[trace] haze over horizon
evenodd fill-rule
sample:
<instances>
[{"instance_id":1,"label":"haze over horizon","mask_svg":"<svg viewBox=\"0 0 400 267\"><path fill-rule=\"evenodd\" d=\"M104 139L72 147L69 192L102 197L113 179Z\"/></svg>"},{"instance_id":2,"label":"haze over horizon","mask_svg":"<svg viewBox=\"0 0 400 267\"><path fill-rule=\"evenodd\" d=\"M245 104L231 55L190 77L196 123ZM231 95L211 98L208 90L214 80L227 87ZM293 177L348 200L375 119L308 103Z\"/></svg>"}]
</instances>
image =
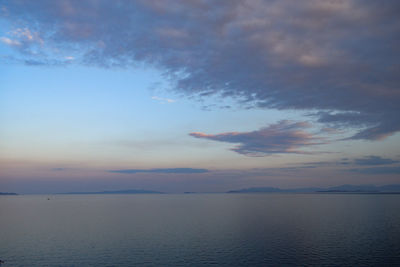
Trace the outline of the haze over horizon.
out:
<instances>
[{"instance_id":1,"label":"haze over horizon","mask_svg":"<svg viewBox=\"0 0 400 267\"><path fill-rule=\"evenodd\" d=\"M25 0L4 0L0 5L0 192L37 193L142 189L166 192L220 192L242 188L271 186L280 188L327 187L345 184L400 184L400 26L398 1L340 0L277 1L271 0L218 1L202 0L184 1L150 0L125 1Z\"/></svg>"}]
</instances>

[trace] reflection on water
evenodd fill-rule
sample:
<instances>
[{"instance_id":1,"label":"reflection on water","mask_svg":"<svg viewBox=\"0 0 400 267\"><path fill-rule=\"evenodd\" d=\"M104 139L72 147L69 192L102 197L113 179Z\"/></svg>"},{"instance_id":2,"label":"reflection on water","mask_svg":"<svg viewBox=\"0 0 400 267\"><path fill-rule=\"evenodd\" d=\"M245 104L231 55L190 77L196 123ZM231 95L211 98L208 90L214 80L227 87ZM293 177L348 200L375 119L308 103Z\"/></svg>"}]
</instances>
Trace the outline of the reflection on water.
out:
<instances>
[{"instance_id":1,"label":"reflection on water","mask_svg":"<svg viewBox=\"0 0 400 267\"><path fill-rule=\"evenodd\" d=\"M159 266L200 266L217 265L221 266L334 265L372 266L381 265L400 265L400 195L260 194L253 195L237 194L187 194L183 195L64 195L42 196L0 196L0 258L6 262L1 266L132 266L136 265Z\"/></svg>"}]
</instances>

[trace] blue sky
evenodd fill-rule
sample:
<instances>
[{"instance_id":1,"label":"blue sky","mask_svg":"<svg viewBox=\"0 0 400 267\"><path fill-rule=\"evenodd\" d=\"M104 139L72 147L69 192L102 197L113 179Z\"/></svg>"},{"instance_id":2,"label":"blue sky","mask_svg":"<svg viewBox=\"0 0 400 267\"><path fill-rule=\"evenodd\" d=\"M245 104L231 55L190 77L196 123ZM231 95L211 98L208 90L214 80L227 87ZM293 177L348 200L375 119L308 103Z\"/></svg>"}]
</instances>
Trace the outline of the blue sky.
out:
<instances>
[{"instance_id":1,"label":"blue sky","mask_svg":"<svg viewBox=\"0 0 400 267\"><path fill-rule=\"evenodd\" d=\"M256 186L276 186L285 188L305 186L327 186L343 184L387 184L400 182L399 60L400 50L399 25L395 11L400 7L396 1L389 1L378 7L374 1L304 1L294 4L289 1L122 1L117 4L109 1L5 1L1 3L0 37L0 190L24 193L40 193L95 190L144 189L172 192L195 191L213 192Z\"/></svg>"}]
</instances>

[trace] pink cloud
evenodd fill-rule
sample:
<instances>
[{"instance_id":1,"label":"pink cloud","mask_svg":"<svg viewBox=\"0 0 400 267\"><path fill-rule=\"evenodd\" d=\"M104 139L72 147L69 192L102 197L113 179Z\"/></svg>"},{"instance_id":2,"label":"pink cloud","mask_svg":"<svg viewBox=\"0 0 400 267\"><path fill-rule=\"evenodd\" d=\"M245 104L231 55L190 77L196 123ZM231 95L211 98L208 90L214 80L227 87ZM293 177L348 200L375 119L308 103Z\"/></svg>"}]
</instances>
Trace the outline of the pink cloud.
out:
<instances>
[{"instance_id":1,"label":"pink cloud","mask_svg":"<svg viewBox=\"0 0 400 267\"><path fill-rule=\"evenodd\" d=\"M293 122L284 120L255 131L247 132L231 132L216 134L208 134L197 132L190 133L189 135L197 138L206 139L223 142L234 143L238 144L237 146L231 149L231 150L244 155L251 156L263 156L271 154L288 153L294 153L307 154L311 152L299 150L299 148L315 145L322 144L321 139L303 130L311 126L305 122Z\"/></svg>"}]
</instances>

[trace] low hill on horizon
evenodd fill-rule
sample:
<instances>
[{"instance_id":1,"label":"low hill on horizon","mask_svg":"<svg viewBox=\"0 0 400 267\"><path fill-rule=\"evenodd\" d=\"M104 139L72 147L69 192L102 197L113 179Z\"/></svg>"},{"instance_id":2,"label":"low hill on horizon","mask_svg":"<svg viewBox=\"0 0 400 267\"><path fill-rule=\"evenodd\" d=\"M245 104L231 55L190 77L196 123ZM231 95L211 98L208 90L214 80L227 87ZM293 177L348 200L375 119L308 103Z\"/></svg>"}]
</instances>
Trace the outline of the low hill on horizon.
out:
<instances>
[{"instance_id":1,"label":"low hill on horizon","mask_svg":"<svg viewBox=\"0 0 400 267\"><path fill-rule=\"evenodd\" d=\"M149 190L143 190L132 189L128 190L124 190L108 191L90 192L76 192L58 193L61 194L164 194L164 192L155 191Z\"/></svg>"}]
</instances>

